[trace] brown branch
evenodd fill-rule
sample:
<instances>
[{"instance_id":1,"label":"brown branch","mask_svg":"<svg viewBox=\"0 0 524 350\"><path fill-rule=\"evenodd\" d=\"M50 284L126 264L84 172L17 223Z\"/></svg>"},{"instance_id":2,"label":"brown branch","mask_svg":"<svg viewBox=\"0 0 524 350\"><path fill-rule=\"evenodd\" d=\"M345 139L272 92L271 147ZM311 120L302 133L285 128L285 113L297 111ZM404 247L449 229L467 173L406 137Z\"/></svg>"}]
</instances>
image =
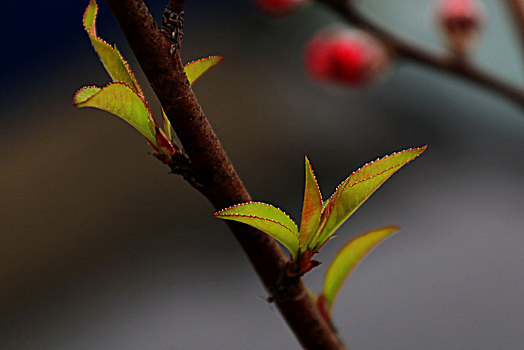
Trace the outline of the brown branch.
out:
<instances>
[{"instance_id":1,"label":"brown branch","mask_svg":"<svg viewBox=\"0 0 524 350\"><path fill-rule=\"evenodd\" d=\"M519 33L519 36L521 47L524 51L524 4L523 0L507 0L508 6L513 16L515 24Z\"/></svg>"},{"instance_id":2,"label":"brown branch","mask_svg":"<svg viewBox=\"0 0 524 350\"><path fill-rule=\"evenodd\" d=\"M214 206L217 210L251 199L234 169L202 110L187 80L178 50L172 51L172 43L158 27L142 0L106 0L153 89L157 95L190 160L196 182L202 186L197 188ZM295 283L284 286L284 290L280 290L275 301L280 311L302 345L308 349L344 349L343 344L323 319L299 279ZM286 267L287 259L280 249L272 239L263 233L241 224L228 221L228 226L246 253L267 289L274 291L281 273ZM171 9L181 10L184 1L170 1Z\"/></svg>"},{"instance_id":3,"label":"brown branch","mask_svg":"<svg viewBox=\"0 0 524 350\"><path fill-rule=\"evenodd\" d=\"M169 0L168 7L169 7L174 11L181 11L183 10L185 6L186 0Z\"/></svg>"},{"instance_id":4,"label":"brown branch","mask_svg":"<svg viewBox=\"0 0 524 350\"><path fill-rule=\"evenodd\" d=\"M479 86L481 86L510 100L522 108L524 108L524 89L518 87L502 79L480 69L469 62L462 60L458 60L450 55L438 55L430 52L395 35L364 16L354 8L351 1L343 0L316 0L324 4L333 10L349 22L371 33L383 41L394 54L401 58L407 59L437 70L443 71L463 78Z\"/></svg>"}]
</instances>

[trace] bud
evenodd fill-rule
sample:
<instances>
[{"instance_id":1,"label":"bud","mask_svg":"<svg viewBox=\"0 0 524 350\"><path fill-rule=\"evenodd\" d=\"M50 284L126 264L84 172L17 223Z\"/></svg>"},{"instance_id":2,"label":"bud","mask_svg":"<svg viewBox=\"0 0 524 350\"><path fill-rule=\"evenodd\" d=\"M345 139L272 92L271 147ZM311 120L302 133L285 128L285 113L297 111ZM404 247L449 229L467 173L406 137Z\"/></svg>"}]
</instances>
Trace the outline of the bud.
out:
<instances>
[{"instance_id":1,"label":"bud","mask_svg":"<svg viewBox=\"0 0 524 350\"><path fill-rule=\"evenodd\" d=\"M463 56L469 53L473 48L478 40L479 34L485 19L485 9L481 2L474 0L442 0L439 5L438 12L438 20L439 24L443 30L448 43L449 48L458 56Z\"/></svg>"},{"instance_id":2,"label":"bud","mask_svg":"<svg viewBox=\"0 0 524 350\"><path fill-rule=\"evenodd\" d=\"M258 7L262 10L272 15L279 16L287 15L306 3L308 0L256 0Z\"/></svg>"},{"instance_id":3,"label":"bud","mask_svg":"<svg viewBox=\"0 0 524 350\"><path fill-rule=\"evenodd\" d=\"M367 33L359 30L341 29L327 29L319 32L312 37L306 47L305 52L305 62L306 68L310 75L317 81L338 83L351 86L361 86L370 82L383 73L389 64L390 59L387 50L383 44Z\"/></svg>"}]
</instances>

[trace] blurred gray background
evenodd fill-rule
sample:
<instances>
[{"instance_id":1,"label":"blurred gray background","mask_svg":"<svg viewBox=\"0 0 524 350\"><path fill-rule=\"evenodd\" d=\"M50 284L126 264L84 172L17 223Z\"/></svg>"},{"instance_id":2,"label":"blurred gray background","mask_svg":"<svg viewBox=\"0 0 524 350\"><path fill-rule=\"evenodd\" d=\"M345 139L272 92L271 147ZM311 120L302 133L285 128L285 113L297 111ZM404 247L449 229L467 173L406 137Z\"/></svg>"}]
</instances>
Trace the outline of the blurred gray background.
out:
<instances>
[{"instance_id":1,"label":"blurred gray background","mask_svg":"<svg viewBox=\"0 0 524 350\"><path fill-rule=\"evenodd\" d=\"M274 203L298 220L302 198L304 155L310 157L325 197L353 170L368 161L400 149L429 144L427 152L388 181L343 227L318 258L325 263L305 277L311 290L319 291L326 266L340 246L351 236L387 224L399 224L402 231L375 250L351 276L336 301L333 317L342 337L352 349L524 349L524 181L524 112L508 101L453 77L400 60L384 80L364 89L350 90L320 86L308 78L302 64L303 46L314 32L339 19L320 6L312 5L289 17L274 20L258 12L251 1L191 1L187 3L183 56L186 61L213 54L225 56L224 61L195 84L196 94L253 198ZM120 120L101 111L73 109L71 102L74 92L84 85L105 84L109 81L84 32L80 21L88 1L6 2L2 59L0 168L0 349L299 349L298 344L276 310L261 299L267 294L225 225L209 215L214 211L205 199L151 156L144 138ZM473 61L518 84L524 84L524 58L503 1L486 1L490 19ZM388 27L437 52L442 49L433 18L433 0L365 0L358 6ZM109 10L101 1L97 33L109 43L116 43L138 74L158 117L159 107ZM158 21L167 0L147 2Z\"/></svg>"}]
</instances>

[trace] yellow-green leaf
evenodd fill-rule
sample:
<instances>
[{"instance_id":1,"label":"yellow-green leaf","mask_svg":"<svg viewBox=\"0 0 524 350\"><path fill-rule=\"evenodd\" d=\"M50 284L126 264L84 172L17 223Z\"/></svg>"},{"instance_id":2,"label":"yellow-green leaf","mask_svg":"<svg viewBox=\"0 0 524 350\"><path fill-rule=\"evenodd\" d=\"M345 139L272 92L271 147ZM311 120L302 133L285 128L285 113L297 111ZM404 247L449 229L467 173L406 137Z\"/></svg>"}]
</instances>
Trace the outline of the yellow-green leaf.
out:
<instances>
[{"instance_id":1,"label":"yellow-green leaf","mask_svg":"<svg viewBox=\"0 0 524 350\"><path fill-rule=\"evenodd\" d=\"M305 184L304 195L300 228L300 235L299 237L301 250L307 250L310 239L314 234L318 228L323 207L322 199L318 184L307 156L305 159Z\"/></svg>"},{"instance_id":2,"label":"yellow-green leaf","mask_svg":"<svg viewBox=\"0 0 524 350\"><path fill-rule=\"evenodd\" d=\"M101 91L101 88L94 86L87 86L76 92L74 99L74 103L81 103L91 97L95 94Z\"/></svg>"},{"instance_id":3,"label":"yellow-green leaf","mask_svg":"<svg viewBox=\"0 0 524 350\"><path fill-rule=\"evenodd\" d=\"M388 226L367 232L352 239L342 247L333 260L326 273L324 283L323 290L321 294L327 302L328 306L328 312L331 312L332 307L337 294L346 279L352 271L358 264L371 250L382 242L388 237L398 231L398 227L394 226Z\"/></svg>"},{"instance_id":4,"label":"yellow-green leaf","mask_svg":"<svg viewBox=\"0 0 524 350\"><path fill-rule=\"evenodd\" d=\"M190 62L185 65L184 69L188 80L191 85L206 72L213 67L219 63L223 58L219 56L210 56L208 57L202 58L195 61Z\"/></svg>"},{"instance_id":5,"label":"yellow-green leaf","mask_svg":"<svg viewBox=\"0 0 524 350\"><path fill-rule=\"evenodd\" d=\"M232 220L244 223L256 228L264 232L274 238L290 251L294 260L297 256L299 243L298 236L298 230L296 225L289 217L286 213L277 208L265 203L255 202L249 202L229 207L212 215L222 219Z\"/></svg>"},{"instance_id":6,"label":"yellow-green leaf","mask_svg":"<svg viewBox=\"0 0 524 350\"><path fill-rule=\"evenodd\" d=\"M164 124L164 132L167 138L170 142L172 141L172 137L171 124L163 108L162 109L162 113Z\"/></svg>"},{"instance_id":7,"label":"yellow-green leaf","mask_svg":"<svg viewBox=\"0 0 524 350\"><path fill-rule=\"evenodd\" d=\"M317 248L326 242L338 227L353 214L358 207L374 193L386 180L403 166L421 154L427 148L426 147L414 148L394 153L390 155L369 163L365 165L350 175L337 189L325 206L322 215L320 229L314 243Z\"/></svg>"},{"instance_id":8,"label":"yellow-green leaf","mask_svg":"<svg viewBox=\"0 0 524 350\"><path fill-rule=\"evenodd\" d=\"M96 29L96 18L98 10L98 7L95 0L91 0L84 14L83 23L86 31L91 41L93 46L106 70L113 80L115 82L122 82L128 85L142 97L143 93L137 81L128 64L124 59L116 47L113 47L102 39L97 36Z\"/></svg>"},{"instance_id":9,"label":"yellow-green leaf","mask_svg":"<svg viewBox=\"0 0 524 350\"><path fill-rule=\"evenodd\" d=\"M126 84L117 82L110 84L102 89L95 87L87 87L78 91L74 98L73 104L77 107L91 107L100 109L111 113L123 119L145 136L154 146L156 144L154 124L148 107L144 100L132 89Z\"/></svg>"}]
</instances>

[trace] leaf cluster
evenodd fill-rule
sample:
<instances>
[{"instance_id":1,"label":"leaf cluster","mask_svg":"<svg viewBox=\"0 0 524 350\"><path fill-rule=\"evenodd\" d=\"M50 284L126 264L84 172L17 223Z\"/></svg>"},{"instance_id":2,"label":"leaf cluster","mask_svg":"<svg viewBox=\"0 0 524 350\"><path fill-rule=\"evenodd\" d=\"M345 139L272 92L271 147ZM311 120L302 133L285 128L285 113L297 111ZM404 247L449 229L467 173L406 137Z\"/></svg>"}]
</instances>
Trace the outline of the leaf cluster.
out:
<instances>
[{"instance_id":1,"label":"leaf cluster","mask_svg":"<svg viewBox=\"0 0 524 350\"><path fill-rule=\"evenodd\" d=\"M426 146L397 152L366 164L352 173L339 185L331 196L324 201L310 162L305 157L305 184L300 229L285 212L269 204L258 202L242 203L222 210L212 215L219 218L241 222L261 230L279 242L290 252L291 258L285 272L288 277L297 278L303 275L319 264L313 257L334 236L337 229L391 176L403 166L424 152ZM173 140L170 122L162 108L163 129L155 119L142 90L129 66L115 45L111 46L98 36L96 30L96 16L99 8L94 0L90 1L83 18L83 24L92 44L112 82L105 87L87 86L76 92L73 103L77 107L91 107L103 110L118 116L132 126L143 135L155 151L154 155L167 164L171 165L175 155L183 153ZM312 294L316 301L318 309L329 323L334 300L344 281L359 262L375 247L398 230L396 226L387 226L364 233L350 240L338 253L327 270L323 288L318 297ZM202 75L221 61L223 57L211 56L187 63L184 68L189 84L193 84Z\"/></svg>"},{"instance_id":2,"label":"leaf cluster","mask_svg":"<svg viewBox=\"0 0 524 350\"><path fill-rule=\"evenodd\" d=\"M300 230L295 223L284 211L269 204L258 202L243 203L222 210L212 215L219 218L241 222L261 230L279 242L290 252L291 258L286 271L289 276L302 276L319 264L313 257L331 238L335 237L335 231L392 175L403 166L424 152L426 146L397 152L366 164L354 172L342 182L328 199L323 200L313 169L307 157L305 161L305 185ZM327 314L331 309L334 299L343 282L359 261L374 247L397 230L395 226L389 226L370 231L348 242L336 256L327 272L323 291L317 300L320 309L326 309Z\"/></svg>"},{"instance_id":3,"label":"leaf cluster","mask_svg":"<svg viewBox=\"0 0 524 350\"><path fill-rule=\"evenodd\" d=\"M113 82L104 87L87 86L77 91L73 99L74 107L91 107L103 110L113 114L123 119L143 135L155 151L154 155L165 163L169 163L173 155L181 152L173 141L170 123L162 108L163 124L162 129L154 117L143 92L128 64L115 45L112 46L96 35L96 19L98 8L95 0L91 0L84 14L83 21L84 28L88 35L93 46L103 65ZM188 81L191 85L203 74L221 61L223 57L211 56L188 63L184 67Z\"/></svg>"}]
</instances>

